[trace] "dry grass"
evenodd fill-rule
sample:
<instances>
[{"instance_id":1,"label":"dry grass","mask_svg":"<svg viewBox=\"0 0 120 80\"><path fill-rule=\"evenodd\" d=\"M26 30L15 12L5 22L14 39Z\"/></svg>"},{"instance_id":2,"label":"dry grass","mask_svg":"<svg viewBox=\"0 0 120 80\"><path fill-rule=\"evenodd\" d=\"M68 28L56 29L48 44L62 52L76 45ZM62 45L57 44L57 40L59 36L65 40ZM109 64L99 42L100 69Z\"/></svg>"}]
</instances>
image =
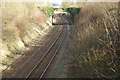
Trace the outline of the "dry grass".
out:
<instances>
[{"instance_id":1,"label":"dry grass","mask_svg":"<svg viewBox=\"0 0 120 80\"><path fill-rule=\"evenodd\" d=\"M83 3L85 4L82 8L81 12L77 15L75 19L74 19L76 23L75 24L73 27L72 35L74 43L73 46L73 54L74 54L72 58L73 62L72 61L72 66L74 70L73 73L75 73L75 75L71 77L88 78L116 78L119 76L120 76L118 73L119 69L118 60L118 55L120 51L120 46L118 45L120 42L119 38L120 34L120 30L118 24L118 3ZM80 4L82 4L81 2Z\"/></svg>"},{"instance_id":2,"label":"dry grass","mask_svg":"<svg viewBox=\"0 0 120 80\"><path fill-rule=\"evenodd\" d=\"M1 45L0 50L0 55L3 61L3 63L6 58L9 58L9 55L19 53L19 51L20 51L29 45L34 39L40 35L42 35L41 33L43 32L45 28L44 29L42 25L45 25L47 19L46 14L45 14L35 5L41 4L40 6L42 5L41 3L21 2L3 2L1 6L2 14L2 40L0 41Z\"/></svg>"}]
</instances>

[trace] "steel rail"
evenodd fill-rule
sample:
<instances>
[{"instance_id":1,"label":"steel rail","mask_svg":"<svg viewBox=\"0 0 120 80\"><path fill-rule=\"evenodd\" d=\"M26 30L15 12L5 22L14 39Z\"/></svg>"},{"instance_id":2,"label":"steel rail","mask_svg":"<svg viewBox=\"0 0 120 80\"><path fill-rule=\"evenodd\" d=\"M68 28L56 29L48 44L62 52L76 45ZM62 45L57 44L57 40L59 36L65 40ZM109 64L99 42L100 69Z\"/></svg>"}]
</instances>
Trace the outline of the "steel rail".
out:
<instances>
[{"instance_id":1,"label":"steel rail","mask_svg":"<svg viewBox=\"0 0 120 80\"><path fill-rule=\"evenodd\" d=\"M66 33L65 31L64 36L61 41L59 45L54 54L47 65L43 72L39 78L39 80L43 77L45 73L48 69L50 66L50 65L58 52L66 36L67 32Z\"/></svg>"},{"instance_id":2,"label":"steel rail","mask_svg":"<svg viewBox=\"0 0 120 80\"><path fill-rule=\"evenodd\" d=\"M55 44L61 35L64 28L64 26L62 30L60 33L52 44L49 48L45 53L43 56L39 61L32 69L25 78L28 78L31 74L36 68L43 60L47 55L52 48Z\"/></svg>"},{"instance_id":3,"label":"steel rail","mask_svg":"<svg viewBox=\"0 0 120 80\"><path fill-rule=\"evenodd\" d=\"M23 65L33 56L41 49L41 45L29 58L29 59L26 60L23 64ZM14 64L9 65L6 69L1 72L0 74L5 73L3 72L7 71L7 69L8 69L16 63L12 63ZM58 28L59 27L57 27L54 32L53 32L51 36L52 36L57 32ZM14 73L18 70L16 70L12 72L10 76L9 74L9 79ZM51 38L50 36L48 40L47 38L47 42L46 40L45 45L49 40ZM17 61L18 61L22 60L20 59L23 58L22 56L21 58L18 58ZM24 55L25 55L25 54L24 53ZM19 66L19 68L20 68L20 67Z\"/></svg>"},{"instance_id":4,"label":"steel rail","mask_svg":"<svg viewBox=\"0 0 120 80\"><path fill-rule=\"evenodd\" d=\"M24 63L19 69L23 67L22 66L23 66L33 57L32 56L34 56L41 48L39 48L36 52L36 53L34 53L26 62L26 63ZM12 77L12 76L16 71L15 72L8 78ZM54 32L54 34L52 34L52 37L55 33L57 30ZM46 43L50 40L48 39ZM62 32L62 31L61 30L61 32ZM17 71L18 71L18 70L17 69Z\"/></svg>"}]
</instances>

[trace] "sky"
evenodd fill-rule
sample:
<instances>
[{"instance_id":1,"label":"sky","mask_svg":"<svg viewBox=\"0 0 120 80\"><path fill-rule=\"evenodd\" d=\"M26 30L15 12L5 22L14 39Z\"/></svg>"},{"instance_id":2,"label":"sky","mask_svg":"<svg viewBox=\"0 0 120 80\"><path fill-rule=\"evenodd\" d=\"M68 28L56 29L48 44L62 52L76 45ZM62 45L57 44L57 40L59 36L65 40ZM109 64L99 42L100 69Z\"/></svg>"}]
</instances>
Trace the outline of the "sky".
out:
<instances>
[{"instance_id":1,"label":"sky","mask_svg":"<svg viewBox=\"0 0 120 80\"><path fill-rule=\"evenodd\" d=\"M52 3L54 7L59 7L57 8L61 7L62 3L63 0L47 0Z\"/></svg>"},{"instance_id":2,"label":"sky","mask_svg":"<svg viewBox=\"0 0 120 80\"><path fill-rule=\"evenodd\" d=\"M61 4L62 2L62 0L48 0L53 3L57 3Z\"/></svg>"},{"instance_id":3,"label":"sky","mask_svg":"<svg viewBox=\"0 0 120 80\"><path fill-rule=\"evenodd\" d=\"M62 1L65 1L63 0L47 0L52 3L56 3L62 5ZM74 0L74 2L78 1L76 0ZM66 1L67 1L68 0L66 0ZM73 0L72 0L72 1L73 1Z\"/></svg>"}]
</instances>

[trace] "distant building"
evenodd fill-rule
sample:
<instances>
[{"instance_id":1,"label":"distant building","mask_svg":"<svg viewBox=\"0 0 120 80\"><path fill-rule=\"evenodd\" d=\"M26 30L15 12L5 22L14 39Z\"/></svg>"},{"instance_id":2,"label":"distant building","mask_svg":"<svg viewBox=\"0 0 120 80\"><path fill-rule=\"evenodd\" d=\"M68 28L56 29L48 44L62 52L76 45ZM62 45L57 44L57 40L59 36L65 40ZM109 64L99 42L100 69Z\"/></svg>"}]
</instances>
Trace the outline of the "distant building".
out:
<instances>
[{"instance_id":1,"label":"distant building","mask_svg":"<svg viewBox=\"0 0 120 80\"><path fill-rule=\"evenodd\" d=\"M63 9L58 9L59 12L63 12Z\"/></svg>"},{"instance_id":2,"label":"distant building","mask_svg":"<svg viewBox=\"0 0 120 80\"><path fill-rule=\"evenodd\" d=\"M55 11L59 12L63 12L63 9L55 9Z\"/></svg>"},{"instance_id":3,"label":"distant building","mask_svg":"<svg viewBox=\"0 0 120 80\"><path fill-rule=\"evenodd\" d=\"M54 10L54 14L60 14L58 13L64 14L68 14L66 11L65 13L61 7L60 9L56 9Z\"/></svg>"}]
</instances>

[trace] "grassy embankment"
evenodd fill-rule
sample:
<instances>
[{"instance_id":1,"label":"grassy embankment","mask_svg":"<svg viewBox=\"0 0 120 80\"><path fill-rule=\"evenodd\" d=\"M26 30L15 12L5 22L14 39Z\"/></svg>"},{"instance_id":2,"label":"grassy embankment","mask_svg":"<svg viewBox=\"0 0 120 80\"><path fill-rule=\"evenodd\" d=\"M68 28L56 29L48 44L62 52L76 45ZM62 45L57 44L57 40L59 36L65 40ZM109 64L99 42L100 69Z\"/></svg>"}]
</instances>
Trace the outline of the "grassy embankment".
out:
<instances>
[{"instance_id":1,"label":"grassy embankment","mask_svg":"<svg viewBox=\"0 0 120 80\"><path fill-rule=\"evenodd\" d=\"M2 32L2 36L0 42L1 45L0 50L0 59L2 60L2 64L1 62L0 67L6 65L7 65L7 63L16 56L22 53L20 52L24 49L39 36L43 35L47 29L48 30L50 28L50 24L49 26L50 21L47 23L49 19L50 15L44 12L47 10L42 11L43 9L43 7L37 7L36 5L40 4L38 3L30 3L18 2L20 3L14 2L4 2L6 3L2 3ZM50 11L47 12L50 13Z\"/></svg>"},{"instance_id":2,"label":"grassy embankment","mask_svg":"<svg viewBox=\"0 0 120 80\"><path fill-rule=\"evenodd\" d=\"M72 60L70 70L68 77L85 78L116 78L120 77L120 74L118 74L119 70L119 61L118 55L120 52L120 32L120 28L118 25L118 21L116 20L120 19L118 12L118 3L84 3L81 10L79 14L75 16L74 22L75 22L72 30L72 34L73 44L71 52L72 54ZM83 3L77 3L80 5Z\"/></svg>"}]
</instances>

